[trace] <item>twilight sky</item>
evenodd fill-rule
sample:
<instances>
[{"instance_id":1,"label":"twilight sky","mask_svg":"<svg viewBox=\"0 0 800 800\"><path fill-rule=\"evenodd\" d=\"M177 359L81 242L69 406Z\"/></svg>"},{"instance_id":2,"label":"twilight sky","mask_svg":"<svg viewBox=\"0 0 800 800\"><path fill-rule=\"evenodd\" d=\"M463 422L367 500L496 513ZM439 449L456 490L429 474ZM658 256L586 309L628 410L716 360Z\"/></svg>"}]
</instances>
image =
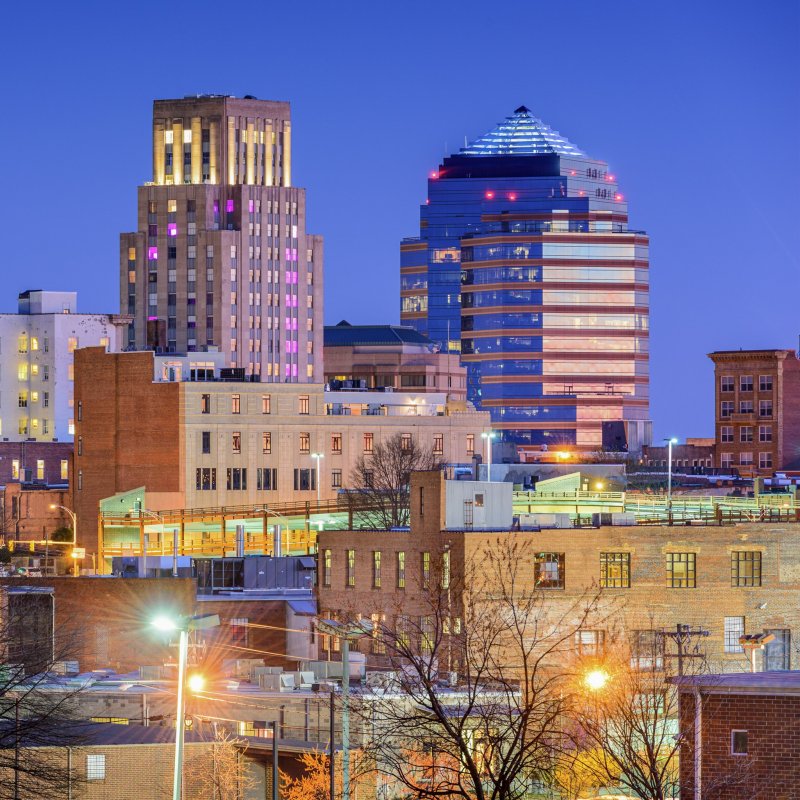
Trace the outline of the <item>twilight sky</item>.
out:
<instances>
[{"instance_id":1,"label":"twilight sky","mask_svg":"<svg viewBox=\"0 0 800 800\"><path fill-rule=\"evenodd\" d=\"M325 321L398 322L398 241L415 233L427 175L445 153L484 132L522 103L590 155L608 161L629 203L631 225L651 235L652 305L651 389L654 438L713 434L712 366L705 354L715 349L798 346L800 279L800 3L796 0L680 2L507 0L503 3L468 0L381 2L209 2L16 3L6 12L0 60L3 97L0 212L5 226L0 311L14 311L17 293L28 288L77 289L81 311L118 311L118 233L135 228L136 186L149 178L151 100L209 91L292 102L294 182L307 188L311 231L325 236Z\"/></svg>"}]
</instances>

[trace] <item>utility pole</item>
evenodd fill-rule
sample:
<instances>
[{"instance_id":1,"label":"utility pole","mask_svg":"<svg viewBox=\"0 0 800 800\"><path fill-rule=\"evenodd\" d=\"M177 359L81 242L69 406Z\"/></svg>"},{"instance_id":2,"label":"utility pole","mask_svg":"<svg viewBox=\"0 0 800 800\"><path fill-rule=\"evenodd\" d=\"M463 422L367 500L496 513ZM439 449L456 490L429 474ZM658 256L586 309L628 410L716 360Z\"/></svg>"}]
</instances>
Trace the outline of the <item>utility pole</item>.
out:
<instances>
[{"instance_id":1,"label":"utility pole","mask_svg":"<svg viewBox=\"0 0 800 800\"><path fill-rule=\"evenodd\" d=\"M689 659L705 659L705 653L699 652L699 643L692 646L693 640L710 636L709 630L678 623L674 630L662 629L656 632L658 637L663 641L668 638L675 643L676 653L664 653L665 658L676 658L678 663L677 677L682 677L684 673L684 660Z\"/></svg>"}]
</instances>

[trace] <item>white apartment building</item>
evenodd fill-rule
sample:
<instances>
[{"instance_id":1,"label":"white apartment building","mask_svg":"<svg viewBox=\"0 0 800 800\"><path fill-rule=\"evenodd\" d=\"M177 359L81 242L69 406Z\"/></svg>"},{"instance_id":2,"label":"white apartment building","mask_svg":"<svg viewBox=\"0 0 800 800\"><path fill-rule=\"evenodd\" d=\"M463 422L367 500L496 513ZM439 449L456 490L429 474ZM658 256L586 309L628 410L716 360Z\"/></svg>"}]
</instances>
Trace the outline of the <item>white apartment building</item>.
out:
<instances>
[{"instance_id":1,"label":"white apartment building","mask_svg":"<svg viewBox=\"0 0 800 800\"><path fill-rule=\"evenodd\" d=\"M73 354L76 348L101 345L111 351L118 351L122 343L121 324L128 320L117 315L77 313L77 292L29 290L18 295L18 313L0 314L0 438L5 441L71 441L74 433L73 388Z\"/></svg>"}]
</instances>

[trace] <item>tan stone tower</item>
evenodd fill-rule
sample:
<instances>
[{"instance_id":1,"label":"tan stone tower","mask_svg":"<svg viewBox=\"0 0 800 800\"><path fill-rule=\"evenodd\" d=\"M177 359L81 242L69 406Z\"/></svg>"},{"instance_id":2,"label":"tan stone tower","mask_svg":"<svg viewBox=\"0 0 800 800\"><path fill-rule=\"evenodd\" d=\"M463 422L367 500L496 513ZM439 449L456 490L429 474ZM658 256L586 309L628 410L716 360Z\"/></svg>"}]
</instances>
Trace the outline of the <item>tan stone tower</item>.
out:
<instances>
[{"instance_id":1,"label":"tan stone tower","mask_svg":"<svg viewBox=\"0 0 800 800\"><path fill-rule=\"evenodd\" d=\"M289 103L205 94L176 100L156 100L153 112L153 179L138 189L138 231L121 235L120 268L120 308L135 318L128 330L127 346L131 349L151 348L161 352L182 352L218 349L225 353L230 366L244 369L246 375L268 382L322 381L323 238L306 233L305 189L291 187L291 126Z\"/></svg>"}]
</instances>

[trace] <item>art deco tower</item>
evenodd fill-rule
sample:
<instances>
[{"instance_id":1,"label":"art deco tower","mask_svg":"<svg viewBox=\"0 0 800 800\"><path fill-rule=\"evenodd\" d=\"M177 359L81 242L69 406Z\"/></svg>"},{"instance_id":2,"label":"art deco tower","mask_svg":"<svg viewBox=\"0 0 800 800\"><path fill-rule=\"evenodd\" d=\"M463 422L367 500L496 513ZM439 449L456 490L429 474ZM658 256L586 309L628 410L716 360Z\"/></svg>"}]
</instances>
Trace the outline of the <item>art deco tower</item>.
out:
<instances>
[{"instance_id":1,"label":"art deco tower","mask_svg":"<svg viewBox=\"0 0 800 800\"><path fill-rule=\"evenodd\" d=\"M522 106L491 131L444 160L428 181L428 200L420 209L420 236L401 243L401 319L460 355L468 373L468 398L491 413L493 425L503 441L518 447L635 450L649 442L649 240L645 233L629 229L627 204L607 163L590 157Z\"/></svg>"},{"instance_id":2,"label":"art deco tower","mask_svg":"<svg viewBox=\"0 0 800 800\"><path fill-rule=\"evenodd\" d=\"M225 352L230 366L244 369L247 376L267 382L322 381L323 239L306 232L306 191L291 186L291 127L289 103L215 95L200 95L177 100L156 100L153 111L153 181L138 188L138 231L121 235L120 270L121 309L135 318L128 329L127 346L133 349L151 348L164 352L182 352L215 349Z\"/></svg>"}]
</instances>

